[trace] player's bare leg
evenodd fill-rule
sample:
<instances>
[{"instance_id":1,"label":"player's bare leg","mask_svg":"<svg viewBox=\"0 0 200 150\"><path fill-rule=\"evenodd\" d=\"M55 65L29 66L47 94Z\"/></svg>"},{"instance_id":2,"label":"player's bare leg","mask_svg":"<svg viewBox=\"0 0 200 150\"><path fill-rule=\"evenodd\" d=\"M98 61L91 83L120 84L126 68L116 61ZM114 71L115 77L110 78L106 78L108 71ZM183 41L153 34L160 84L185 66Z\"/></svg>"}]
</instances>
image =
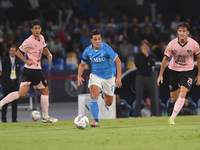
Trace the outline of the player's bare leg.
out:
<instances>
[{"instance_id":1,"label":"player's bare leg","mask_svg":"<svg viewBox=\"0 0 200 150\"><path fill-rule=\"evenodd\" d=\"M108 95L104 93L104 97L105 103L107 106L111 106L113 101L113 96Z\"/></svg>"},{"instance_id":2,"label":"player's bare leg","mask_svg":"<svg viewBox=\"0 0 200 150\"><path fill-rule=\"evenodd\" d=\"M178 99L180 91L180 88L175 91L171 92L170 91L171 100L174 102L176 102L177 98Z\"/></svg>"}]
</instances>

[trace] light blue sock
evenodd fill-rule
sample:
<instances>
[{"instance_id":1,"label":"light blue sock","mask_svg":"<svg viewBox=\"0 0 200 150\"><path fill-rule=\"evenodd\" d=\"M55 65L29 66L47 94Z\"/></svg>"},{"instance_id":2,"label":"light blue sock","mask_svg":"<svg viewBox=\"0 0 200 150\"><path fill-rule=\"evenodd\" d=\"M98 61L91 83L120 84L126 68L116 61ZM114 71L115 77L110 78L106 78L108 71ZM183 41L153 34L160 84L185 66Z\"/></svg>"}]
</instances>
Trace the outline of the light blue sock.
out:
<instances>
[{"instance_id":1,"label":"light blue sock","mask_svg":"<svg viewBox=\"0 0 200 150\"><path fill-rule=\"evenodd\" d=\"M99 111L98 102L97 104L98 99L95 99L91 98L90 105L91 112L95 121L99 122L98 115Z\"/></svg>"}]
</instances>

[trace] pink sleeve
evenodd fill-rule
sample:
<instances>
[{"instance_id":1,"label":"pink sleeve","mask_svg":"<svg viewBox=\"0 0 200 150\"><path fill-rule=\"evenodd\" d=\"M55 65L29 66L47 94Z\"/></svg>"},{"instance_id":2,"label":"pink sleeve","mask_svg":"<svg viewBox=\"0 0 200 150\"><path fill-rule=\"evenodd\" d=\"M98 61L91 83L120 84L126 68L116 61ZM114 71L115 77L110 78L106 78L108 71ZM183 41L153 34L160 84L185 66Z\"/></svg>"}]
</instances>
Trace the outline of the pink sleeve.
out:
<instances>
[{"instance_id":1,"label":"pink sleeve","mask_svg":"<svg viewBox=\"0 0 200 150\"><path fill-rule=\"evenodd\" d=\"M171 57L172 53L171 42L170 42L164 52L164 55L168 56L166 57Z\"/></svg>"},{"instance_id":2,"label":"pink sleeve","mask_svg":"<svg viewBox=\"0 0 200 150\"><path fill-rule=\"evenodd\" d=\"M199 44L195 41L194 46L194 54L197 55L200 53L200 48Z\"/></svg>"},{"instance_id":3,"label":"pink sleeve","mask_svg":"<svg viewBox=\"0 0 200 150\"><path fill-rule=\"evenodd\" d=\"M30 45L28 41L29 40L25 40L21 45L19 48L21 51L26 53L30 48L29 45Z\"/></svg>"}]
</instances>

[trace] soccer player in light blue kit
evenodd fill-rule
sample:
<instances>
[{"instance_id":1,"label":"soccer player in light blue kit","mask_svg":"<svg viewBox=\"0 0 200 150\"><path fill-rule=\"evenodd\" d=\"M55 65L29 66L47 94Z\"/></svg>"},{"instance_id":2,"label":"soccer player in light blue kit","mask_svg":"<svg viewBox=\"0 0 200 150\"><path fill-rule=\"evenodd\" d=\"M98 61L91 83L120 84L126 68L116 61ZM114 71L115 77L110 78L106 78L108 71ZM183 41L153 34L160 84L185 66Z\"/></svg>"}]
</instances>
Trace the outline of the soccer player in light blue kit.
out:
<instances>
[{"instance_id":1,"label":"soccer player in light blue kit","mask_svg":"<svg viewBox=\"0 0 200 150\"><path fill-rule=\"evenodd\" d=\"M98 103L97 103L100 92L102 91L104 96L105 103L107 106L111 106L113 101L113 98L115 87L119 88L122 86L121 79L121 62L119 58L117 53L114 52L110 46L104 43L102 43L102 35L100 31L95 29L90 34L91 42L92 44L90 45L84 50L81 63L79 66L78 71L78 86L82 85L82 81L85 81L82 77L85 65L89 59L91 62L91 71L89 83L89 88L91 97L90 106L91 112L93 116L94 120L90 126L93 127L99 127L99 121L98 116L99 110Z\"/></svg>"}]
</instances>

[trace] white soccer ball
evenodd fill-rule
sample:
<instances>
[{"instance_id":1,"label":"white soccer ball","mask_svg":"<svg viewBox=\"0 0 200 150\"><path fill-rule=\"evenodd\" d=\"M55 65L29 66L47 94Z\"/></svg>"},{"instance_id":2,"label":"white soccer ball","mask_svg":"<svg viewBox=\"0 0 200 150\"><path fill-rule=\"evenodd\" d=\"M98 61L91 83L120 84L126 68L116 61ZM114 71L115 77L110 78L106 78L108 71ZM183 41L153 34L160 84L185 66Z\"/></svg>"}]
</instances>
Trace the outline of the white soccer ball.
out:
<instances>
[{"instance_id":1,"label":"white soccer ball","mask_svg":"<svg viewBox=\"0 0 200 150\"><path fill-rule=\"evenodd\" d=\"M74 122L75 126L79 129L83 129L87 128L88 124L89 126L89 121L87 117L83 115L78 115L74 120Z\"/></svg>"},{"instance_id":2,"label":"white soccer ball","mask_svg":"<svg viewBox=\"0 0 200 150\"><path fill-rule=\"evenodd\" d=\"M41 115L39 111L33 110L35 111L32 111L31 115L31 119L35 122L36 122L40 119Z\"/></svg>"}]
</instances>

